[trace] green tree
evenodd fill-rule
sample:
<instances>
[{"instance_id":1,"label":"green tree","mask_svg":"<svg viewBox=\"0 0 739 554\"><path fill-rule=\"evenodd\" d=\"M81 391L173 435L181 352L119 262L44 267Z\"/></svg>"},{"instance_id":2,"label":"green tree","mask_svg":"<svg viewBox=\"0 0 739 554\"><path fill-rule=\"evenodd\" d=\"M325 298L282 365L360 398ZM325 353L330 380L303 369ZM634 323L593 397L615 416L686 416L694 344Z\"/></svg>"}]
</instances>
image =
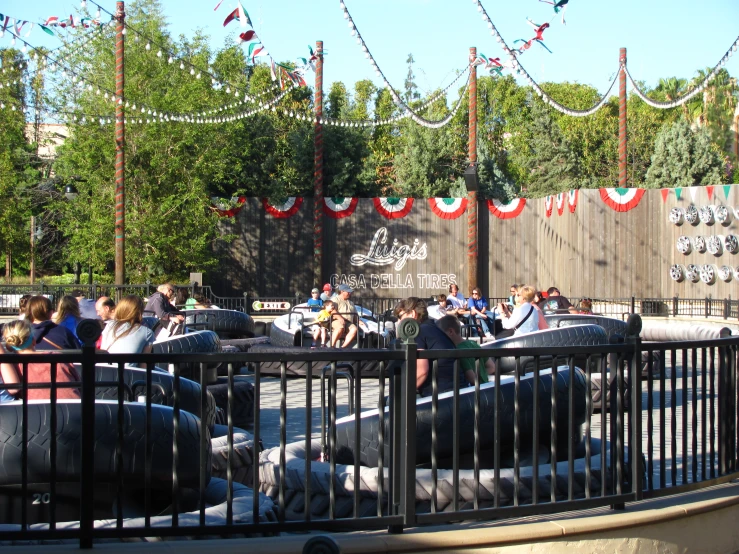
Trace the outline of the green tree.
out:
<instances>
[{"instance_id":1,"label":"green tree","mask_svg":"<svg viewBox=\"0 0 739 554\"><path fill-rule=\"evenodd\" d=\"M657 137L651 165L646 175L644 186L650 188L683 187L687 186L720 184L722 180L721 172L723 165L722 157L711 147L709 134L704 128L693 132L685 121L679 121L669 125L665 125Z\"/></svg>"},{"instance_id":2,"label":"green tree","mask_svg":"<svg viewBox=\"0 0 739 554\"><path fill-rule=\"evenodd\" d=\"M551 110L537 98L531 102L531 120L526 127L531 136L530 153L525 157L523 162L529 173L529 177L525 195L529 197L541 197L580 187L580 169L575 152L552 116Z\"/></svg>"}]
</instances>

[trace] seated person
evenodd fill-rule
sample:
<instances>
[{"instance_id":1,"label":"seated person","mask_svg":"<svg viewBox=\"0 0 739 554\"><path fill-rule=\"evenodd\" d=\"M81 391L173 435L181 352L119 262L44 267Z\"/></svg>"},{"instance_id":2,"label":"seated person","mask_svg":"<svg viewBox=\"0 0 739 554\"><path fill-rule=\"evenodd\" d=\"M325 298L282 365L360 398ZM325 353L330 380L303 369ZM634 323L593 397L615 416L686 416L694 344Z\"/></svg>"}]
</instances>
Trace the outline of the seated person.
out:
<instances>
[{"instance_id":1,"label":"seated person","mask_svg":"<svg viewBox=\"0 0 739 554\"><path fill-rule=\"evenodd\" d=\"M580 300L578 313L583 314L588 314L593 315L592 304L592 299L588 298L584 298Z\"/></svg>"},{"instance_id":2,"label":"seated person","mask_svg":"<svg viewBox=\"0 0 739 554\"><path fill-rule=\"evenodd\" d=\"M501 302L498 307L503 315L502 324L507 331L504 331L504 336L517 336L539 330L539 313L535 307L531 304L535 294L534 288L528 285L522 285L518 290L516 295L517 305L511 313Z\"/></svg>"},{"instance_id":3,"label":"seated person","mask_svg":"<svg viewBox=\"0 0 739 554\"><path fill-rule=\"evenodd\" d=\"M320 296L320 300L324 301L328 300L332 297L333 289L330 283L326 283L323 287Z\"/></svg>"},{"instance_id":4,"label":"seated person","mask_svg":"<svg viewBox=\"0 0 739 554\"><path fill-rule=\"evenodd\" d=\"M19 302L19 310L18 319L26 319L26 313L28 300L33 296L29 294L25 294L20 297Z\"/></svg>"},{"instance_id":5,"label":"seated person","mask_svg":"<svg viewBox=\"0 0 739 554\"><path fill-rule=\"evenodd\" d=\"M468 383L473 386L475 382L475 376L479 371L479 381L481 384L489 382L489 375L494 374L495 370L495 366L493 360L489 358L481 358L481 363L478 364L476 359L472 358L463 358L459 360L460 366ZM461 335L461 326L457 317L453 315L447 315L435 322L437 327L443 331L450 339L454 344L456 349L480 349L480 345L476 342L471 340L465 340Z\"/></svg>"},{"instance_id":6,"label":"seated person","mask_svg":"<svg viewBox=\"0 0 739 554\"><path fill-rule=\"evenodd\" d=\"M433 349L452 350L456 347L448 336L432 322L428 321L428 317L426 305L422 299L415 297L409 297L398 303L394 309L394 315L398 318L399 322L407 318L416 319L420 325L420 331L415 340L419 350ZM439 393L453 390L455 378L461 383L464 383L462 372L455 373L455 360L448 358L438 358L437 384ZM431 361L426 359L417 359L416 387L421 396L432 396Z\"/></svg>"},{"instance_id":7,"label":"seated person","mask_svg":"<svg viewBox=\"0 0 739 554\"><path fill-rule=\"evenodd\" d=\"M95 300L91 299L87 299L85 293L79 289L72 292L71 294L77 301L82 319L97 319L96 306Z\"/></svg>"},{"instance_id":8,"label":"seated person","mask_svg":"<svg viewBox=\"0 0 739 554\"><path fill-rule=\"evenodd\" d=\"M98 318L104 322L108 321L115 318L115 310L116 306L114 301L109 297L103 296L98 299L96 303L96 311Z\"/></svg>"},{"instance_id":9,"label":"seated person","mask_svg":"<svg viewBox=\"0 0 739 554\"><path fill-rule=\"evenodd\" d=\"M22 373L27 366L28 376L28 383L49 383L49 388L31 389L26 390L26 399L31 400L49 400L51 393L50 386L52 365L47 362L34 362L26 364L14 364L4 363L0 364L0 373L5 384L22 383ZM16 320L6 324L3 329L3 338L7 346L13 353L24 354L32 354L36 353L34 337L30 323L25 320ZM80 378L75 368L67 363L56 363L56 383L79 382ZM77 388L58 387L56 391L56 399L80 399L80 394ZM4 394L0 393L0 401L14 400L16 395L20 392L19 389L10 389ZM5 349L0 344L0 352L7 353Z\"/></svg>"},{"instance_id":10,"label":"seated person","mask_svg":"<svg viewBox=\"0 0 739 554\"><path fill-rule=\"evenodd\" d=\"M439 294L436 298L439 304L430 305L427 310L429 318L436 320L440 319L445 316L449 314L449 308L447 305L447 297L443 294Z\"/></svg>"},{"instance_id":11,"label":"seated person","mask_svg":"<svg viewBox=\"0 0 739 554\"><path fill-rule=\"evenodd\" d=\"M82 343L77 335L76 329L78 324L82 319L79 308L78 301L73 296L65 295L60 300L55 314L53 320L59 326L67 328L74 336L80 346Z\"/></svg>"},{"instance_id":12,"label":"seated person","mask_svg":"<svg viewBox=\"0 0 739 554\"><path fill-rule=\"evenodd\" d=\"M318 288L313 288L311 292L311 297L307 301L307 307L311 308L310 312L320 312L324 305L324 301L319 298L320 292Z\"/></svg>"},{"instance_id":13,"label":"seated person","mask_svg":"<svg viewBox=\"0 0 739 554\"><path fill-rule=\"evenodd\" d=\"M181 324L184 320L184 314L174 306L172 305L171 301L175 296L175 289L171 284L167 283L161 285L157 288L157 292L151 295L143 311L152 313L161 320L166 322L173 321Z\"/></svg>"},{"instance_id":14,"label":"seated person","mask_svg":"<svg viewBox=\"0 0 739 554\"><path fill-rule=\"evenodd\" d=\"M474 287L471 296L467 302L467 307L469 311L470 324L480 323L483 335L486 337L492 337L489 326L493 321L488 312L488 305L487 301L482 295L480 287Z\"/></svg>"},{"instance_id":15,"label":"seated person","mask_svg":"<svg viewBox=\"0 0 739 554\"><path fill-rule=\"evenodd\" d=\"M335 305L337 313L333 314L332 318L332 329L331 346L334 347L342 336L345 339L342 347L345 348L356 338L358 331L358 326L352 322L358 313L354 304L350 299L353 289L349 286L345 284L341 284L337 289L337 293L331 298Z\"/></svg>"},{"instance_id":16,"label":"seated person","mask_svg":"<svg viewBox=\"0 0 739 554\"><path fill-rule=\"evenodd\" d=\"M327 347L329 327L331 325L332 315L337 311L332 300L326 300L323 304L323 308L316 317L316 323L312 333L313 335L313 340L312 347L316 347L320 337L320 347Z\"/></svg>"},{"instance_id":17,"label":"seated person","mask_svg":"<svg viewBox=\"0 0 739 554\"><path fill-rule=\"evenodd\" d=\"M45 350L54 350L79 349L79 343L73 334L66 328L58 325L51 321L52 311L52 305L50 300L44 296L37 295L30 298L27 307L27 318L31 325L33 332L35 343L35 349L40 351Z\"/></svg>"},{"instance_id":18,"label":"seated person","mask_svg":"<svg viewBox=\"0 0 739 554\"><path fill-rule=\"evenodd\" d=\"M111 353L130 353L135 354L151 352L154 339L154 334L152 330L142 324L144 302L140 297L135 295L128 295L121 299L116 309L116 320L108 322L103 332L100 348Z\"/></svg>"},{"instance_id":19,"label":"seated person","mask_svg":"<svg viewBox=\"0 0 739 554\"><path fill-rule=\"evenodd\" d=\"M542 310L544 314L548 315L558 313L577 313L576 309L569 301L566 297L562 296L556 287L550 287L547 291L547 298L540 302L539 306Z\"/></svg>"},{"instance_id":20,"label":"seated person","mask_svg":"<svg viewBox=\"0 0 739 554\"><path fill-rule=\"evenodd\" d=\"M449 287L449 294L447 297L447 305L453 309L457 310L457 315L468 315L467 304L467 300L459 290L458 285L453 283Z\"/></svg>"}]
</instances>

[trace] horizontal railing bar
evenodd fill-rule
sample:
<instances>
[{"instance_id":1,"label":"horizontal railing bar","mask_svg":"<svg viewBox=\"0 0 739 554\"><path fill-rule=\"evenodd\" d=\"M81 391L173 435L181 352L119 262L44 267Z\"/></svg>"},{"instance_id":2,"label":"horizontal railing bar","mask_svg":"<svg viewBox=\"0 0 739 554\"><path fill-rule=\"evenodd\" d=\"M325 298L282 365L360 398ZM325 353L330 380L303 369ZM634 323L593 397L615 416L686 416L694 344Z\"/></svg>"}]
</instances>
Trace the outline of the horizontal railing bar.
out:
<instances>
[{"instance_id":1,"label":"horizontal railing bar","mask_svg":"<svg viewBox=\"0 0 739 554\"><path fill-rule=\"evenodd\" d=\"M666 486L660 489L648 490L643 490L643 499L651 499L680 494L711 487L733 481L739 477L739 472L735 472L720 477L674 486Z\"/></svg>"}]
</instances>

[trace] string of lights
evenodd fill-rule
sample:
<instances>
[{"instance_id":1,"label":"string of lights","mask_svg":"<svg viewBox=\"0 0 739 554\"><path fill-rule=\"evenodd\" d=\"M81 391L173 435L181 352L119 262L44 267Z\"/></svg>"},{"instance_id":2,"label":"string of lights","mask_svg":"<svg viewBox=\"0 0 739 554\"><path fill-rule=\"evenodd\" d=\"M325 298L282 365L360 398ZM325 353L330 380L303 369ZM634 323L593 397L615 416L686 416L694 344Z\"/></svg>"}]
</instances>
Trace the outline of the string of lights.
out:
<instances>
[{"instance_id":1,"label":"string of lights","mask_svg":"<svg viewBox=\"0 0 739 554\"><path fill-rule=\"evenodd\" d=\"M695 96L703 91L725 65L728 60L736 51L739 44L739 36L733 43L719 61L700 83L694 88L688 92L674 100L666 102L656 101L648 97L640 88L627 69L626 73L633 87L634 91L640 99L652 107L659 109L668 109L677 107L687 102Z\"/></svg>"},{"instance_id":2,"label":"string of lights","mask_svg":"<svg viewBox=\"0 0 739 554\"><path fill-rule=\"evenodd\" d=\"M340 0L340 6L343 12L344 17L348 22L348 26L350 30L350 34L355 37L356 42L360 46L369 62L376 74L384 83L389 90L396 104L400 107L417 123L423 126L433 128L438 128L452 120L449 116L438 122L430 121L418 114L409 106L403 101L401 97L386 77L380 68L365 42L345 4L344 0ZM459 104L461 104L463 96L460 97L457 102L457 106L452 109L452 113L456 113Z\"/></svg>"}]
</instances>

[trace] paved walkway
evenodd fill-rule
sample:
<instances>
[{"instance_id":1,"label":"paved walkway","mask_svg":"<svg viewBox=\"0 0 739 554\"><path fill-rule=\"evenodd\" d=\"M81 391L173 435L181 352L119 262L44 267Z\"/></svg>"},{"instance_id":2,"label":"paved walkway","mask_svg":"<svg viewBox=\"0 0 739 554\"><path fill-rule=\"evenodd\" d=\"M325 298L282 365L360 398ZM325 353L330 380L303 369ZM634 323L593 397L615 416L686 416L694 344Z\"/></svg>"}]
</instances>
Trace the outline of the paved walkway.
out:
<instances>
[{"instance_id":1,"label":"paved walkway","mask_svg":"<svg viewBox=\"0 0 739 554\"><path fill-rule=\"evenodd\" d=\"M663 479L665 487L673 483L672 472L675 471L675 484L682 484L685 469L688 481L692 481L694 469L700 480L704 462L703 453L710 472L711 443L715 454L717 449L716 434L711 438L711 424L710 387L705 388L700 359L697 377L693 382L693 368L691 363L687 381L687 389L683 389L683 370L680 359L675 361L675 388L673 392L671 378L671 361L668 353L666 363L666 375L664 397L664 425L660 419L660 380L655 378L653 386L652 428L649 427L647 383L643 382L642 405L642 448L646 461L650 456L650 438L652 442L652 464L653 486L659 489ZM279 446L280 428L280 378L263 377L261 383L260 435L266 448ZM306 419L305 403L306 379L294 378L286 381L287 443L305 439ZM314 377L311 416L311 434L314 439L320 439L321 426L320 411L320 379ZM361 410L376 409L379 395L379 380L367 379L362 381ZM346 381L339 379L338 384L338 402L337 417L348 415L348 386ZM593 438L600 439L602 435L602 418L600 412L591 416L591 433ZM662 444L664 452L664 474L661 473L662 463L659 452ZM714 425L717 421L718 405L714 404ZM686 419L688 432L684 432L683 415ZM253 382L253 375L239 377ZM385 396L389 389L386 381ZM705 385L711 384L706 378ZM718 388L714 382L714 392Z\"/></svg>"}]
</instances>

